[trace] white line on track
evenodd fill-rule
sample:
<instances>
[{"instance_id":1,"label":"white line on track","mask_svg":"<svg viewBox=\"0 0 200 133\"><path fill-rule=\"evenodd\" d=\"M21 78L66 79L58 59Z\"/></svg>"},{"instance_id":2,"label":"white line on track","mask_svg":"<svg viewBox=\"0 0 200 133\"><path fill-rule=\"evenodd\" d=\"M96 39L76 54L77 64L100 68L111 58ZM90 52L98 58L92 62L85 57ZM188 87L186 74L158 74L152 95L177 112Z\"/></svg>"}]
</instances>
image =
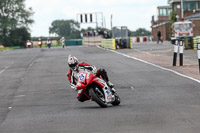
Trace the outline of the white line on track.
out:
<instances>
[{"instance_id":1,"label":"white line on track","mask_svg":"<svg viewBox=\"0 0 200 133\"><path fill-rule=\"evenodd\" d=\"M110 51L115 53L126 57L129 58L142 62L153 66L161 69L164 70L174 73L178 75L189 79L194 81L198 83L200 83L200 80L194 78L189 76L187 76L176 71L166 68L160 66L146 61L133 57L130 56L123 53L121 53L117 51L106 49L102 48L98 46L98 48L99 48Z\"/></svg>"},{"instance_id":2,"label":"white line on track","mask_svg":"<svg viewBox=\"0 0 200 133\"><path fill-rule=\"evenodd\" d=\"M32 66L35 62L36 61L32 61L32 62L29 66L27 70L28 72L30 70Z\"/></svg>"},{"instance_id":3,"label":"white line on track","mask_svg":"<svg viewBox=\"0 0 200 133\"><path fill-rule=\"evenodd\" d=\"M27 95L16 95L18 96L14 96L17 98L25 97Z\"/></svg>"},{"instance_id":4,"label":"white line on track","mask_svg":"<svg viewBox=\"0 0 200 133\"><path fill-rule=\"evenodd\" d=\"M5 70L9 68L11 66L7 66L2 70L0 72L1 75Z\"/></svg>"},{"instance_id":5,"label":"white line on track","mask_svg":"<svg viewBox=\"0 0 200 133\"><path fill-rule=\"evenodd\" d=\"M28 66L30 67L36 62L34 61Z\"/></svg>"}]
</instances>

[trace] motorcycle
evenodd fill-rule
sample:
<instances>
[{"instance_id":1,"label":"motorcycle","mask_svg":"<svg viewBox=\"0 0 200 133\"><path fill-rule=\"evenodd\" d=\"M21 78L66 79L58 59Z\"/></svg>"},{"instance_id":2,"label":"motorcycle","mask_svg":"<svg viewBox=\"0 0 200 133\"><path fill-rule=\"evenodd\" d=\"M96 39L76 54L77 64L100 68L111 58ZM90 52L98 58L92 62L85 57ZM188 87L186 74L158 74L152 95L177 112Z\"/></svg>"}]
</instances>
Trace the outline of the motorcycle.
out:
<instances>
[{"instance_id":1,"label":"motorcycle","mask_svg":"<svg viewBox=\"0 0 200 133\"><path fill-rule=\"evenodd\" d=\"M84 97L88 100L91 100L96 102L99 106L104 108L108 106L108 104L113 104L111 105L116 106L120 104L120 99L119 95L115 92L112 91L112 90L103 79L101 76L99 77L96 76L95 73L85 72L80 72L78 75L78 81L76 87L78 91L78 93L82 93L80 94L85 96Z\"/></svg>"}]
</instances>

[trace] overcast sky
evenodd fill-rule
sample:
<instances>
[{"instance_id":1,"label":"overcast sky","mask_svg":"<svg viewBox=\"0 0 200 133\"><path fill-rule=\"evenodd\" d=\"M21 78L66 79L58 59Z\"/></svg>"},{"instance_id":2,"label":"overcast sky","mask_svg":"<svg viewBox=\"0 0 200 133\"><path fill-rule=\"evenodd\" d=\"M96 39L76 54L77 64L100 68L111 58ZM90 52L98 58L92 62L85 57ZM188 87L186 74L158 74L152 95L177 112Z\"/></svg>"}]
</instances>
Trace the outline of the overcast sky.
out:
<instances>
[{"instance_id":1,"label":"overcast sky","mask_svg":"<svg viewBox=\"0 0 200 133\"><path fill-rule=\"evenodd\" d=\"M111 14L113 14L113 26L127 26L131 30L135 30L139 28L146 28L147 30L151 30L150 25L151 27L151 19L152 15L157 15L157 6L161 6L168 5L166 0L26 0L26 8L32 7L34 12L33 18L35 22L31 27L31 36L49 36L49 28L51 24L54 20L63 19L72 19L77 20L77 14L82 13L98 12L102 12L104 17L105 26L110 29L111 25L110 22ZM89 27L87 26L95 27L95 24L81 24L82 27Z\"/></svg>"}]
</instances>

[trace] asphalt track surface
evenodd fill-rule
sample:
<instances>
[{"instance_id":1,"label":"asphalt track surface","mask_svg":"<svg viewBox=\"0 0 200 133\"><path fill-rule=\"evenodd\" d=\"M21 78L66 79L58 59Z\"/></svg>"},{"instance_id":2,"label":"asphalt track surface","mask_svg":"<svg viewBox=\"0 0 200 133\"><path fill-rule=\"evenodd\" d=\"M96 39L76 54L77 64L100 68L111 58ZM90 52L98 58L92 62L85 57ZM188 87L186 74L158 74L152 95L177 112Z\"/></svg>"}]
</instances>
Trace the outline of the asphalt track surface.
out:
<instances>
[{"instance_id":1,"label":"asphalt track surface","mask_svg":"<svg viewBox=\"0 0 200 133\"><path fill-rule=\"evenodd\" d=\"M200 84L194 81L156 67L124 56L110 51L95 47L75 47L44 49L31 49L13 50L0 53L0 133L198 133L200 130ZM69 53L79 58L80 61L85 61L99 67L107 70L110 80L114 83L122 101L120 105L115 107L111 106L107 108L100 108L96 103L89 101L81 103L76 100L76 92L71 89L67 80L66 73L68 69L67 62L67 57Z\"/></svg>"}]
</instances>

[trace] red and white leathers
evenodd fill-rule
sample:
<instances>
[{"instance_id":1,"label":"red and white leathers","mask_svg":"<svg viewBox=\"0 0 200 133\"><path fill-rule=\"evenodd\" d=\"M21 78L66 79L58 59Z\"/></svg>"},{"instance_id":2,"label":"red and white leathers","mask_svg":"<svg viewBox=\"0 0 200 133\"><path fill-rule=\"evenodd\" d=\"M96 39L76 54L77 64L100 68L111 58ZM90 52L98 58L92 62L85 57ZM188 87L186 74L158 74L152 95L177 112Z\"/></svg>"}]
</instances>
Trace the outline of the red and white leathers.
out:
<instances>
[{"instance_id":1,"label":"red and white leathers","mask_svg":"<svg viewBox=\"0 0 200 133\"><path fill-rule=\"evenodd\" d=\"M77 83L78 79L78 76L77 76L80 71L88 71L92 72L96 74L96 76L102 76L102 77L108 84L109 85L112 87L113 87L113 84L109 82L108 76L107 75L107 71L106 73L105 69L97 69L96 71L96 67L89 64L85 62L81 62L83 63L78 63L77 67L79 67L75 70L70 69L68 72L67 76L72 88L76 90L76 87L75 87ZM86 100L88 100L83 97L82 98L81 90L79 90L77 95L77 99L82 102Z\"/></svg>"}]
</instances>

